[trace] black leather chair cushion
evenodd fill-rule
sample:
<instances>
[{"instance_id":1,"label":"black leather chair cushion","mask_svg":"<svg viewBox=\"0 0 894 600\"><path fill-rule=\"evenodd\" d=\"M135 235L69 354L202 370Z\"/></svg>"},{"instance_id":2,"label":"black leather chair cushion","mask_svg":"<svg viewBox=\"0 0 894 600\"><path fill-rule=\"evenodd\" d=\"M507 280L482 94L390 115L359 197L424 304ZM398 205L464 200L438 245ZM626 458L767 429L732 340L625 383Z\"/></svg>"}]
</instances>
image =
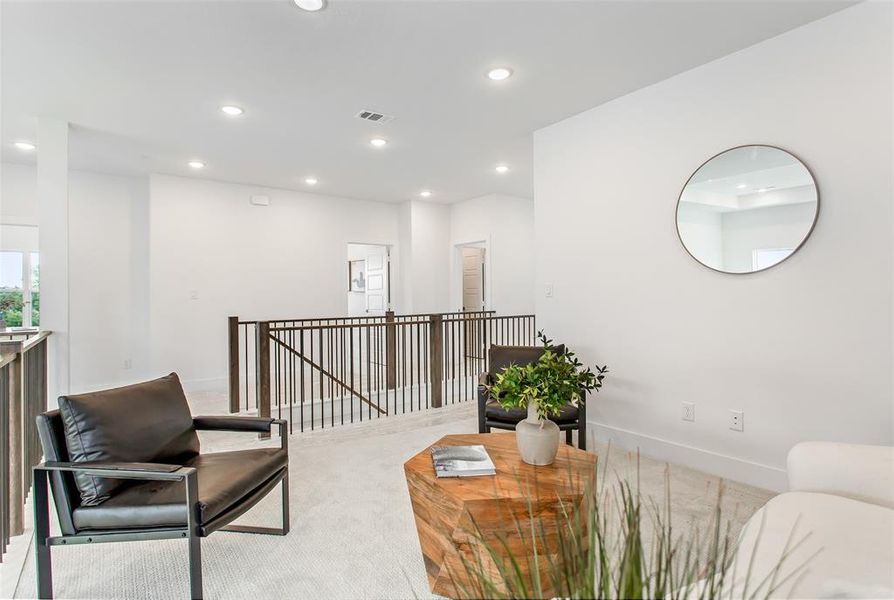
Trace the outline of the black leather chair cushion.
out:
<instances>
[{"instance_id":1,"label":"black leather chair cushion","mask_svg":"<svg viewBox=\"0 0 894 600\"><path fill-rule=\"evenodd\" d=\"M499 346L495 345L490 347L489 364L489 372L491 380L505 368L511 364L525 365L538 361L544 351L543 346ZM554 349L560 354L565 353L565 345L559 345Z\"/></svg>"},{"instance_id":2,"label":"black leather chair cushion","mask_svg":"<svg viewBox=\"0 0 894 600\"><path fill-rule=\"evenodd\" d=\"M503 408L496 400L489 400L485 406L485 415L487 419L510 423L517 423L527 418L527 408ZM559 415L554 417L549 418L556 423L575 422L578 417L578 408L571 404L566 404L561 410Z\"/></svg>"},{"instance_id":3,"label":"black leather chair cushion","mask_svg":"<svg viewBox=\"0 0 894 600\"><path fill-rule=\"evenodd\" d=\"M177 375L173 374L155 380L105 391L59 397L59 407L65 430L66 443L71 461L136 462L182 464L199 454L199 442L187 402ZM108 499L113 491L125 484L124 480L95 477L77 473L75 477L83 506L96 506Z\"/></svg>"},{"instance_id":4,"label":"black leather chair cushion","mask_svg":"<svg viewBox=\"0 0 894 600\"><path fill-rule=\"evenodd\" d=\"M198 480L199 525L205 524L234 506L287 467L288 454L279 447L228 452L201 454L188 461L183 465L196 468ZM82 506L75 509L73 515L75 527L79 530L109 530L131 528L177 527L187 525L184 482L169 482L149 481L126 484L100 506Z\"/></svg>"}]
</instances>

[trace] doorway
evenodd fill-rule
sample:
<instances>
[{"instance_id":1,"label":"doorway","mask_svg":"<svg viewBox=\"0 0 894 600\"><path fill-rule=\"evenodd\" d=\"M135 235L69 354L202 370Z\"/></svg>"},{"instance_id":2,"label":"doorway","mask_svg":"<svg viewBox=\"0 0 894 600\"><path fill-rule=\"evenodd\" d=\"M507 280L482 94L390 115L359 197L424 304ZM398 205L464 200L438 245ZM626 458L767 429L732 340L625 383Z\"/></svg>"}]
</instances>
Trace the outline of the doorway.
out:
<instances>
[{"instance_id":1,"label":"doorway","mask_svg":"<svg viewBox=\"0 0 894 600\"><path fill-rule=\"evenodd\" d=\"M485 247L476 245L461 246L462 260L462 276L461 280L462 290L462 312L476 312L485 310L486 306L485 295L486 276L485 261Z\"/></svg>"},{"instance_id":2,"label":"doorway","mask_svg":"<svg viewBox=\"0 0 894 600\"><path fill-rule=\"evenodd\" d=\"M391 273L390 246L373 244L348 243L347 252L347 278L348 282L347 305L349 316L384 316L391 306Z\"/></svg>"},{"instance_id":3,"label":"doorway","mask_svg":"<svg viewBox=\"0 0 894 600\"><path fill-rule=\"evenodd\" d=\"M461 302L460 310L465 313L479 313L487 309L488 290L487 244L483 241L455 244L459 269L459 295ZM472 372L483 367L486 350L485 336L487 324L480 313L463 317L461 333L462 343L464 349L464 360L468 363L467 368Z\"/></svg>"}]
</instances>

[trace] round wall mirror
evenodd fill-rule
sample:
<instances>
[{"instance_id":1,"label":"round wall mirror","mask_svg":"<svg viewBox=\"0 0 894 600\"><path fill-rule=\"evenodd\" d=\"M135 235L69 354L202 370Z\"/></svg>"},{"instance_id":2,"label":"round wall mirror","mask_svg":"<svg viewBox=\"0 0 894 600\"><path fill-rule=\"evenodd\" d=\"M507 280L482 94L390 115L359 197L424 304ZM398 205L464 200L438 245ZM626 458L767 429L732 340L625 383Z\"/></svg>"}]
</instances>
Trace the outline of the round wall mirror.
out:
<instances>
[{"instance_id":1,"label":"round wall mirror","mask_svg":"<svg viewBox=\"0 0 894 600\"><path fill-rule=\"evenodd\" d=\"M813 176L805 165L792 154L776 147L761 145L750 145L729 149L709 159L687 181L679 197L676 214L677 231L683 246L695 260L714 270L737 274L757 272L779 264L797 251L810 235L817 220L819 209L819 195Z\"/></svg>"}]
</instances>

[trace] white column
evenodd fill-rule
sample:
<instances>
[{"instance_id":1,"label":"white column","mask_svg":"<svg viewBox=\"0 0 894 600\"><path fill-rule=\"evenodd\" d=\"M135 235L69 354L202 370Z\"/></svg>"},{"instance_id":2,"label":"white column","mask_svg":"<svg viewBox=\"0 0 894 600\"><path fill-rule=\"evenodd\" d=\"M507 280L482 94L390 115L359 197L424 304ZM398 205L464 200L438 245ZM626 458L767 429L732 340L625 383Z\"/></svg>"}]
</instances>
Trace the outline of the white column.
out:
<instances>
[{"instance_id":1,"label":"white column","mask_svg":"<svg viewBox=\"0 0 894 600\"><path fill-rule=\"evenodd\" d=\"M54 407L58 396L68 393L70 384L69 339L69 199L68 188L69 166L69 124L65 121L50 119L38 119L37 193L39 209L40 307L40 328L53 332L49 339L48 376L48 405Z\"/></svg>"}]
</instances>

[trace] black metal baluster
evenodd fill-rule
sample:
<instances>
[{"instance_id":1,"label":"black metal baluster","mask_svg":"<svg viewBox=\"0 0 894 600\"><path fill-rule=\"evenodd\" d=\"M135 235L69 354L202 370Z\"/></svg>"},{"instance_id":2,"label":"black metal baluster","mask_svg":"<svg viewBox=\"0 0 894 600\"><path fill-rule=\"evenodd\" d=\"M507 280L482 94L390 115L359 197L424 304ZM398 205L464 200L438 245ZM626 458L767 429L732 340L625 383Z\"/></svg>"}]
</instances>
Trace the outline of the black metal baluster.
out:
<instances>
[{"instance_id":1,"label":"black metal baluster","mask_svg":"<svg viewBox=\"0 0 894 600\"><path fill-rule=\"evenodd\" d=\"M424 344L423 361L426 395L426 409L430 408L431 400L431 383L430 362L431 358L430 339L430 335L431 321L426 321L424 327L423 340Z\"/></svg>"},{"instance_id":2,"label":"black metal baluster","mask_svg":"<svg viewBox=\"0 0 894 600\"><path fill-rule=\"evenodd\" d=\"M249 361L249 352L248 339L249 341L248 323L244 323L244 331L243 338L245 358L244 363L244 368L245 374L244 378L245 384L244 410L248 411L250 399L249 398L249 374L250 370Z\"/></svg>"},{"instance_id":3,"label":"black metal baluster","mask_svg":"<svg viewBox=\"0 0 894 600\"><path fill-rule=\"evenodd\" d=\"M306 388L305 376L304 345L305 331L303 328L299 330L299 352L301 359L299 366L300 368L300 402L299 406L300 432L304 431L305 392Z\"/></svg>"},{"instance_id":4,"label":"black metal baluster","mask_svg":"<svg viewBox=\"0 0 894 600\"><path fill-rule=\"evenodd\" d=\"M352 389L355 389L355 385L354 370L354 332L353 321L349 330L350 362L349 368L351 385ZM353 409L354 405L354 395L352 391L349 404L350 412L350 422L354 423L354 413Z\"/></svg>"},{"instance_id":5,"label":"black metal baluster","mask_svg":"<svg viewBox=\"0 0 894 600\"><path fill-rule=\"evenodd\" d=\"M294 418L293 413L293 409L295 402L295 391L296 377L295 372L296 358L294 352L290 352L289 379L289 434L293 433ZM293 351L295 347L294 342L295 329L290 329L289 334L289 346Z\"/></svg>"},{"instance_id":6,"label":"black metal baluster","mask_svg":"<svg viewBox=\"0 0 894 600\"><path fill-rule=\"evenodd\" d=\"M402 399L402 414L406 414L407 410L407 394L409 386L409 371L408 373L409 347L408 339L409 333L409 324L405 321L402 326L401 331L401 341L400 345L401 359L401 373L400 377L401 381ZM411 398L409 403L412 403Z\"/></svg>"},{"instance_id":7,"label":"black metal baluster","mask_svg":"<svg viewBox=\"0 0 894 600\"><path fill-rule=\"evenodd\" d=\"M371 330L367 323L366 332L367 333L366 340L367 373L367 391L368 396L371 395L373 387L371 368ZM367 403L367 418L371 420L371 408L370 403Z\"/></svg>"}]
</instances>

